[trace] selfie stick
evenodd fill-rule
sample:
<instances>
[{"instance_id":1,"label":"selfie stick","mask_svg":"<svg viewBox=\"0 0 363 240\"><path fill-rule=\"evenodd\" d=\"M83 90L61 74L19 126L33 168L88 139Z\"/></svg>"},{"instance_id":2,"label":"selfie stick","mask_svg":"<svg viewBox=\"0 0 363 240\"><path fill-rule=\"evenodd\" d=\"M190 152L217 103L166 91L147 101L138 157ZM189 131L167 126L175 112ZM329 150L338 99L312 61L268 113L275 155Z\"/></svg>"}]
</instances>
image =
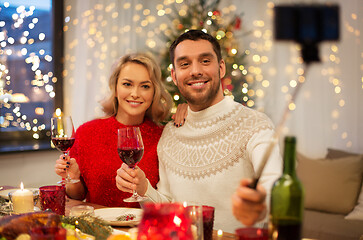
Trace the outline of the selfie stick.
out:
<instances>
[{"instance_id":1,"label":"selfie stick","mask_svg":"<svg viewBox=\"0 0 363 240\"><path fill-rule=\"evenodd\" d=\"M302 85L302 82L298 82L298 83L294 91L292 96L287 105L285 108L285 110L281 120L271 140L270 139L270 143L263 156L262 161L258 169L255 174L254 178L252 179L252 183L247 186L254 189L256 189L259 179L266 164L276 144L277 143L283 127L289 115L290 111L289 105L294 102L298 93L299 92ZM305 69L303 74L305 75Z\"/></svg>"},{"instance_id":2,"label":"selfie stick","mask_svg":"<svg viewBox=\"0 0 363 240\"><path fill-rule=\"evenodd\" d=\"M274 21L275 39L278 40L292 40L301 44L301 54L304 62L306 63L303 75L303 81L299 81L286 107L281 120L271 140L269 145L264 154L260 165L253 178L253 182L247 186L255 190L265 166L279 138L290 111L289 105L294 102L303 82L305 80L306 72L310 63L320 61L319 54L318 43L327 40L339 40L339 5L283 5L275 7L275 17Z\"/></svg>"}]
</instances>

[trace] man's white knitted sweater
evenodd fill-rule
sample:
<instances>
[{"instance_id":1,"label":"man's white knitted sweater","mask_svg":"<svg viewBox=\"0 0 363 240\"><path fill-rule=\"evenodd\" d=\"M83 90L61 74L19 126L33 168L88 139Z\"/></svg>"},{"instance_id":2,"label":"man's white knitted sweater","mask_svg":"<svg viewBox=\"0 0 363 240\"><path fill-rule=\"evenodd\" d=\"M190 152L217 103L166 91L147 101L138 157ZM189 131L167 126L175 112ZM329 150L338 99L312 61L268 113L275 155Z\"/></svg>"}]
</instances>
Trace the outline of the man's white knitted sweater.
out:
<instances>
[{"instance_id":1,"label":"man's white knitted sweater","mask_svg":"<svg viewBox=\"0 0 363 240\"><path fill-rule=\"evenodd\" d=\"M231 196L236 190L242 178L251 178L258 167L264 153L273 134L273 125L266 115L246 107L226 97L222 101L202 111L194 112L188 109L188 115L184 126L177 128L171 123L166 125L158 145L159 168L160 180L157 186L157 191L149 185L146 194L153 202L171 201L178 202L190 202L213 206L215 207L215 217L214 228L230 232L242 226L235 218L232 213ZM269 203L269 195L272 184L281 174L282 163L278 148L276 146L260 180L268 192L267 203Z\"/></svg>"}]
</instances>

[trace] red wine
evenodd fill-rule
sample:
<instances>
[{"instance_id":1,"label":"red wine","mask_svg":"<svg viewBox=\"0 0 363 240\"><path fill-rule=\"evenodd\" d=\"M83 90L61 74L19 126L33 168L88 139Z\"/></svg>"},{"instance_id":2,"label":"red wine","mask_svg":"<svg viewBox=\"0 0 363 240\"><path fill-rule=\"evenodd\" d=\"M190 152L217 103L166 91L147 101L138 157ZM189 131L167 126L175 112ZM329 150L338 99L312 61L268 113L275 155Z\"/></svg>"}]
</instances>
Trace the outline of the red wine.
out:
<instances>
[{"instance_id":1,"label":"red wine","mask_svg":"<svg viewBox=\"0 0 363 240\"><path fill-rule=\"evenodd\" d=\"M53 138L51 139L55 147L59 150L63 152L67 152L73 146L75 139L76 138L65 138L59 137L61 138Z\"/></svg>"},{"instance_id":2,"label":"red wine","mask_svg":"<svg viewBox=\"0 0 363 240\"><path fill-rule=\"evenodd\" d=\"M285 225L282 224L275 226L273 224L272 229L273 227L272 234L272 238L270 239L276 240L274 239L281 240L300 240L301 238L301 224L293 224Z\"/></svg>"},{"instance_id":3,"label":"red wine","mask_svg":"<svg viewBox=\"0 0 363 240\"><path fill-rule=\"evenodd\" d=\"M126 149L118 148L118 153L121 160L131 168L134 168L136 165L141 159L143 155L144 151L144 149Z\"/></svg>"},{"instance_id":4,"label":"red wine","mask_svg":"<svg viewBox=\"0 0 363 240\"><path fill-rule=\"evenodd\" d=\"M204 240L212 240L213 238L213 226L214 224L213 219L209 221L203 221L203 236Z\"/></svg>"}]
</instances>

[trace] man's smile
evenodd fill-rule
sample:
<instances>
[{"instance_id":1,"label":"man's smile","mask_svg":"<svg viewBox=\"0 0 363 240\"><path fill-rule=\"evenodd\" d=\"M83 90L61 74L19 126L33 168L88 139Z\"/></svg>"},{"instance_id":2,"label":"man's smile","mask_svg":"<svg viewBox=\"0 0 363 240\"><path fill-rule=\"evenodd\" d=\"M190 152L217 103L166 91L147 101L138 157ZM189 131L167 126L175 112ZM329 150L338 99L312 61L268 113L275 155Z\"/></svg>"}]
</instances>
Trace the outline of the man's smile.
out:
<instances>
[{"instance_id":1,"label":"man's smile","mask_svg":"<svg viewBox=\"0 0 363 240\"><path fill-rule=\"evenodd\" d=\"M187 82L187 85L192 87L193 88L201 88L210 81L208 80L199 80L195 81L191 81Z\"/></svg>"}]
</instances>

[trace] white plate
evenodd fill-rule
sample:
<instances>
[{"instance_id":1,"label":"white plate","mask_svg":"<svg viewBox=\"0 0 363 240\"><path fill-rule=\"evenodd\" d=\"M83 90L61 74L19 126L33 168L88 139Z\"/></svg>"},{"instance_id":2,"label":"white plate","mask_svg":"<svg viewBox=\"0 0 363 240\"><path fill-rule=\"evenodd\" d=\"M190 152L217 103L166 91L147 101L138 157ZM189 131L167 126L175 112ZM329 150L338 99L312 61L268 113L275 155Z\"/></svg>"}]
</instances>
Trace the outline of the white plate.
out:
<instances>
[{"instance_id":1,"label":"white plate","mask_svg":"<svg viewBox=\"0 0 363 240\"><path fill-rule=\"evenodd\" d=\"M99 217L104 220L107 224L109 224L113 226L134 226L140 223L142 216L143 211L142 209L134 208L119 208L113 207L115 208L105 208L97 209L93 212L95 212L95 216ZM135 219L128 221L117 221L116 219L120 216L124 215L127 214L133 214L135 215Z\"/></svg>"},{"instance_id":2,"label":"white plate","mask_svg":"<svg viewBox=\"0 0 363 240\"><path fill-rule=\"evenodd\" d=\"M18 190L18 188L14 188L12 189L1 190L0 193L0 197L1 197L8 200L9 198L8 193L11 192ZM31 191L39 191L39 188L25 188Z\"/></svg>"},{"instance_id":3,"label":"white plate","mask_svg":"<svg viewBox=\"0 0 363 240\"><path fill-rule=\"evenodd\" d=\"M120 234L118 235L128 235L128 232L123 231L121 230L115 229L113 228L112 234L116 235Z\"/></svg>"}]
</instances>

